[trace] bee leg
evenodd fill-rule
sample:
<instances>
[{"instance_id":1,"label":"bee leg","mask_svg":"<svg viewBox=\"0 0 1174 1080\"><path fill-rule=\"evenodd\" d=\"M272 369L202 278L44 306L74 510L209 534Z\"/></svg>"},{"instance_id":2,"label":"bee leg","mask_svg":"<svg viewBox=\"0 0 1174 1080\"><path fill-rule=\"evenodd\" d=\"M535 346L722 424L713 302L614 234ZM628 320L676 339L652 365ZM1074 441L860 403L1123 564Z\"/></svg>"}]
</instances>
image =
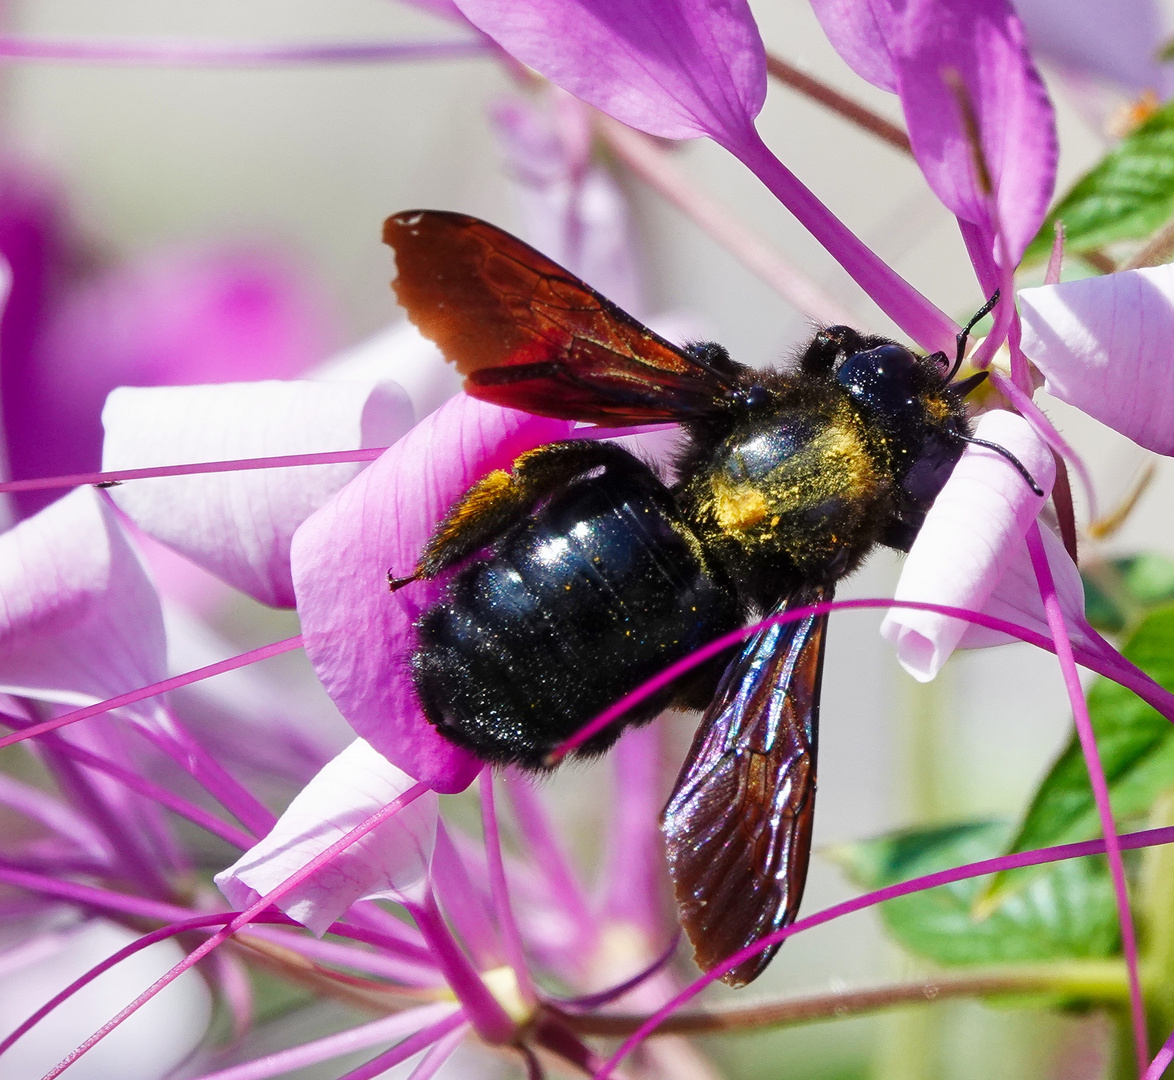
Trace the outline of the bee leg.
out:
<instances>
[{"instance_id":1,"label":"bee leg","mask_svg":"<svg viewBox=\"0 0 1174 1080\"><path fill-rule=\"evenodd\" d=\"M401 581L432 577L484 547L511 526L520 521L539 503L579 476L597 469L647 470L647 466L617 445L597 440L570 440L546 445L522 454L513 462L510 471L494 470L476 483L456 502L436 528L424 549L412 579L395 579Z\"/></svg>"}]
</instances>

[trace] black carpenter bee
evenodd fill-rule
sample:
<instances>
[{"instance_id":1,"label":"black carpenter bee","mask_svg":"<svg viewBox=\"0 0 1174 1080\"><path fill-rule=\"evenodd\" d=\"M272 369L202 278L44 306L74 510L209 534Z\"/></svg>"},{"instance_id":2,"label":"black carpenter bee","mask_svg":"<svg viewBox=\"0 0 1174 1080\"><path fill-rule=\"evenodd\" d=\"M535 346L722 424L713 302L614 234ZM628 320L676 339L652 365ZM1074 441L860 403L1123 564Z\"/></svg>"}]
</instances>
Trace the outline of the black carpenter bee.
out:
<instances>
[{"instance_id":1,"label":"black carpenter bee","mask_svg":"<svg viewBox=\"0 0 1174 1080\"><path fill-rule=\"evenodd\" d=\"M521 454L509 471L492 471L460 498L437 527L410 578L389 578L393 587L458 566L444 598L419 619L412 667L422 710L441 733L488 762L542 769L550 752L608 707L666 667L754 617L832 599L835 585L879 543L907 550L971 435L963 398L983 376L952 384L969 329L998 300L993 298L960 335L953 368L942 353L922 357L890 340L834 325L818 332L790 371L757 371L735 362L720 344L675 347L523 242L478 219L444 211L408 211L387 219L383 239L396 251L398 299L416 325L463 373L468 394L536 414L612 426L679 421L685 437L671 486L646 464L613 443L576 438ZM705 713L661 821L681 919L706 970L795 918L807 873L815 791L819 693L827 617L819 615L766 629L640 704L580 748L594 754L612 745L624 726L647 723L666 707L701 708ZM734 986L755 979L775 952L768 949L724 976Z\"/></svg>"}]
</instances>

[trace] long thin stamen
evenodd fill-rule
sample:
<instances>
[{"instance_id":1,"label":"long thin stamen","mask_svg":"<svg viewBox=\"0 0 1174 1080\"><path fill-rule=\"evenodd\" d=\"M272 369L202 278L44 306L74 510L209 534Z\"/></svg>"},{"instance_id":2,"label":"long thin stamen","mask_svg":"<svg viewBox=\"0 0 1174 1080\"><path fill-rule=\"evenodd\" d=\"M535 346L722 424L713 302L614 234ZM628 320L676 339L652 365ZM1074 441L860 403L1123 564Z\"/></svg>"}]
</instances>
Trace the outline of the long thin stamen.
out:
<instances>
[{"instance_id":1,"label":"long thin stamen","mask_svg":"<svg viewBox=\"0 0 1174 1080\"><path fill-rule=\"evenodd\" d=\"M43 1080L54 1080L74 1062L174 980L276 902L339 855L428 790L424 784L417 783L318 854L298 870L256 901L156 981L46 1074Z\"/></svg>"},{"instance_id":2,"label":"long thin stamen","mask_svg":"<svg viewBox=\"0 0 1174 1080\"><path fill-rule=\"evenodd\" d=\"M269 644L239 655L117 696L113 698L71 711L49 720L32 725L20 731L0 739L0 749L73 723L177 689L300 647L302 643L301 634Z\"/></svg>"},{"instance_id":3,"label":"long thin stamen","mask_svg":"<svg viewBox=\"0 0 1174 1080\"><path fill-rule=\"evenodd\" d=\"M1130 1005L1139 1077L1145 1073L1148 1059L1146 1022L1138 969L1137 945L1120 847L1106 779L1063 613L1037 523L1033 522L1026 534L1027 546L1039 585L1047 622L1055 640L1057 657L1073 711L1075 724L1090 780L1104 838L1114 890L1130 989Z\"/></svg>"},{"instance_id":4,"label":"long thin stamen","mask_svg":"<svg viewBox=\"0 0 1174 1080\"><path fill-rule=\"evenodd\" d=\"M484 40L397 42L262 42L248 43L172 38L121 39L117 38L39 38L0 34L0 60L47 61L165 66L197 66L202 68L337 63L379 63L462 58L486 54L493 48Z\"/></svg>"},{"instance_id":5,"label":"long thin stamen","mask_svg":"<svg viewBox=\"0 0 1174 1080\"><path fill-rule=\"evenodd\" d=\"M25 479L0 482L0 494L76 487L85 485L112 486L128 480L315 465L372 461L379 457L387 448L382 447L339 451L202 462L109 471L62 475L54 477Z\"/></svg>"},{"instance_id":6,"label":"long thin stamen","mask_svg":"<svg viewBox=\"0 0 1174 1080\"><path fill-rule=\"evenodd\" d=\"M724 635L670 666L618 701L553 750L544 763L552 766L645 699L732 645L737 645L764 628L834 611L877 608L905 608L947 615L1006 634L1050 652L1055 652L1055 642L1028 628L978 611L927 602L879 598L832 601L790 609ZM1113 652L1075 647L1074 652L1080 664L1129 688L1169 720L1174 723L1174 695Z\"/></svg>"},{"instance_id":7,"label":"long thin stamen","mask_svg":"<svg viewBox=\"0 0 1174 1080\"><path fill-rule=\"evenodd\" d=\"M236 847L245 850L255 842L255 837L224 822L203 808L119 765L90 751L63 740L57 748L60 753L91 769L105 773L145 798L151 800L185 818ZM0 723L23 730L33 722L0 713Z\"/></svg>"},{"instance_id":8,"label":"long thin stamen","mask_svg":"<svg viewBox=\"0 0 1174 1080\"><path fill-rule=\"evenodd\" d=\"M740 951L683 990L645 1021L615 1052L602 1069L597 1071L593 1080L608 1080L619 1062L658 1028L669 1017L729 971L764 951L806 931L891 900L941 886L1018 868L1045 865L1074 858L1105 854L1106 844L1103 838L996 857L915 878L838 903L768 935ZM1174 826L1119 835L1120 849L1135 850L1157 845L1174 843Z\"/></svg>"}]
</instances>

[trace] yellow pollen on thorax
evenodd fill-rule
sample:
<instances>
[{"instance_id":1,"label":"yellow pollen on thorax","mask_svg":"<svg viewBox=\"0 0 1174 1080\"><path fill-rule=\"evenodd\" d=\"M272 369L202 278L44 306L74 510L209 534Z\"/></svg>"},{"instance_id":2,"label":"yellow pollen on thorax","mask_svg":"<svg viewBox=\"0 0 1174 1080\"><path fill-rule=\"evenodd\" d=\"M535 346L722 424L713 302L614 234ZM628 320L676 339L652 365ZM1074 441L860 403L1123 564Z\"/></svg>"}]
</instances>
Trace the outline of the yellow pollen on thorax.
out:
<instances>
[{"instance_id":1,"label":"yellow pollen on thorax","mask_svg":"<svg viewBox=\"0 0 1174 1080\"><path fill-rule=\"evenodd\" d=\"M928 418L935 423L941 423L947 420L950 414L950 409L948 403L942 398L924 398L923 402Z\"/></svg>"},{"instance_id":2,"label":"yellow pollen on thorax","mask_svg":"<svg viewBox=\"0 0 1174 1080\"><path fill-rule=\"evenodd\" d=\"M766 499L760 490L749 487L731 487L721 486L714 490L714 516L719 526L725 530L743 531L757 525L766 518L768 511Z\"/></svg>"}]
</instances>

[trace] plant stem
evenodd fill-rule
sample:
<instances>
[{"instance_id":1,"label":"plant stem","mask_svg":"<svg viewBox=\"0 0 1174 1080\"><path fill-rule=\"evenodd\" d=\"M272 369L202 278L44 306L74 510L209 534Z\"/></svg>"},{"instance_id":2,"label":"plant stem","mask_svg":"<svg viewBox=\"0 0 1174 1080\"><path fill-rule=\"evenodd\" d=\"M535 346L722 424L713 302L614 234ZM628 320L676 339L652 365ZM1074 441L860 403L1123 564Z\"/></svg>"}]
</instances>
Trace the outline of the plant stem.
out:
<instances>
[{"instance_id":1,"label":"plant stem","mask_svg":"<svg viewBox=\"0 0 1174 1080\"><path fill-rule=\"evenodd\" d=\"M1149 238L1146 244L1120 267L1122 271L1156 266L1166 262L1174 252L1174 219L1171 219Z\"/></svg>"},{"instance_id":2,"label":"plant stem","mask_svg":"<svg viewBox=\"0 0 1174 1080\"><path fill-rule=\"evenodd\" d=\"M899 127L818 79L767 51L767 70L769 75L822 105L906 154L913 156L908 135Z\"/></svg>"},{"instance_id":3,"label":"plant stem","mask_svg":"<svg viewBox=\"0 0 1174 1080\"><path fill-rule=\"evenodd\" d=\"M1128 985L1119 961L1085 961L992 968L892 985L705 1011L681 1012L663 1021L656 1034L705 1035L792 1025L848 1017L895 1007L968 997L1042 996L1071 1002L1119 1005L1128 1000ZM580 1034L622 1037L632 1034L648 1017L638 1014L563 1015L567 1025Z\"/></svg>"},{"instance_id":4,"label":"plant stem","mask_svg":"<svg viewBox=\"0 0 1174 1080\"><path fill-rule=\"evenodd\" d=\"M808 318L822 325L852 324L854 316L806 275L761 239L761 235L739 220L719 202L693 185L676 166L667 152L653 139L600 114L596 119L597 130L614 154L641 179L731 253L735 258Z\"/></svg>"},{"instance_id":5,"label":"plant stem","mask_svg":"<svg viewBox=\"0 0 1174 1080\"><path fill-rule=\"evenodd\" d=\"M1150 1045L1155 1049L1162 1045L1174 1027L1174 924L1170 918L1174 907L1174 853L1161 847L1147 851L1143 857L1138 902L1139 921L1144 932L1142 972L1145 986ZM1163 825L1174 822L1174 791L1167 791L1156 799L1150 811L1150 820Z\"/></svg>"}]
</instances>

